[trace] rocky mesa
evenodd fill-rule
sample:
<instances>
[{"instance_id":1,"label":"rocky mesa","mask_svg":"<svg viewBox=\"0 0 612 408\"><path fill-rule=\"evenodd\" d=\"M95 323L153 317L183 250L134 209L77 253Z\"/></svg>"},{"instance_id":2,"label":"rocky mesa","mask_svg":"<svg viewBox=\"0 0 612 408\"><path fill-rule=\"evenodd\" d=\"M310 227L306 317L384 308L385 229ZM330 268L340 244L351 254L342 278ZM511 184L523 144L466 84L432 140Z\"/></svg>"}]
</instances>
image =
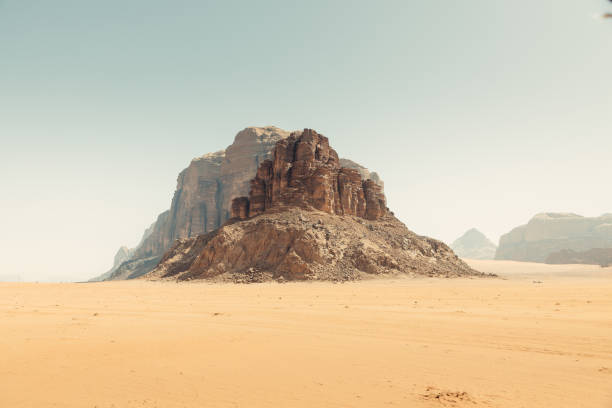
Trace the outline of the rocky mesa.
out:
<instances>
[{"instance_id":1,"label":"rocky mesa","mask_svg":"<svg viewBox=\"0 0 612 408\"><path fill-rule=\"evenodd\" d=\"M500 238L500 243L494 259L536 262L544 263L553 254L568 250L581 253L592 249L603 248L612 248L612 214L605 214L599 217L586 217L569 213L543 213L535 216L525 225L519 226ZM553 256L551 262L557 263L563 258L569 259L568 252Z\"/></svg>"},{"instance_id":2,"label":"rocky mesa","mask_svg":"<svg viewBox=\"0 0 612 408\"><path fill-rule=\"evenodd\" d=\"M157 267L142 278L178 280L208 279L247 282L271 280L324 280L345 281L380 275L438 276L447 277L470 276L484 276L459 259L449 247L440 241L414 234L388 210L381 186L371 179L364 179L358 170L342 167L336 151L330 147L328 139L311 129L305 129L277 142L271 158L261 162L251 183L248 196L234 198L231 205L231 219L218 229L195 237L179 240L165 253Z\"/></svg>"}]
</instances>

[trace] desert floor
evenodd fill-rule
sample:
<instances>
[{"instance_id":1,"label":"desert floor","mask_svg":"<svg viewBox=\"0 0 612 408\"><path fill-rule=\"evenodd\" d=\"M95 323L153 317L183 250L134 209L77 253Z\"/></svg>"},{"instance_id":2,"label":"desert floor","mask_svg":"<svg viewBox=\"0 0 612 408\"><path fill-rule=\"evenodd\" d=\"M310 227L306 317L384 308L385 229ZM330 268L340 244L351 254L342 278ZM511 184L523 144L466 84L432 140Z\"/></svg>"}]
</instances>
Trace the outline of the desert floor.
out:
<instances>
[{"instance_id":1,"label":"desert floor","mask_svg":"<svg viewBox=\"0 0 612 408\"><path fill-rule=\"evenodd\" d=\"M612 269L586 266L551 266L509 262L469 261L478 269L503 275L500 279L410 279L377 280L343 284L305 283L238 285L233 284L121 282L77 284L0 283L0 408L9 407L129 407L475 407L612 407Z\"/></svg>"}]
</instances>

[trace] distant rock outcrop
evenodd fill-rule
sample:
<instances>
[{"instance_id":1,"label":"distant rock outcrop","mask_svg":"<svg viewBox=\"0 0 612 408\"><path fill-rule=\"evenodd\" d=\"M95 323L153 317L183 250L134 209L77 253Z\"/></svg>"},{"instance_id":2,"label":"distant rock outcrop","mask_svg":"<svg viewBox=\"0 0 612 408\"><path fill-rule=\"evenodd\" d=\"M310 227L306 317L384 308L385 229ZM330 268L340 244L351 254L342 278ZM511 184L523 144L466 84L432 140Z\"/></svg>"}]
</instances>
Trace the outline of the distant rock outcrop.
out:
<instances>
[{"instance_id":1,"label":"distant rock outcrop","mask_svg":"<svg viewBox=\"0 0 612 408\"><path fill-rule=\"evenodd\" d=\"M469 230L463 235L452 243L451 247L456 254L462 258L471 259L487 260L494 259L497 246L478 230L474 228Z\"/></svg>"},{"instance_id":2,"label":"distant rock outcrop","mask_svg":"<svg viewBox=\"0 0 612 408\"><path fill-rule=\"evenodd\" d=\"M118 251L115 256L114 259L114 266L120 265L122 263L130 259L131 255L132 255L133 251L125 246L122 246Z\"/></svg>"},{"instance_id":3,"label":"distant rock outcrop","mask_svg":"<svg viewBox=\"0 0 612 408\"><path fill-rule=\"evenodd\" d=\"M107 272L97 277L90 280L91 281L101 281L109 279L113 274L119 267L120 265L129 260L135 250L129 248L125 246L121 246L117 252L114 258L113 267Z\"/></svg>"},{"instance_id":4,"label":"distant rock outcrop","mask_svg":"<svg viewBox=\"0 0 612 408\"><path fill-rule=\"evenodd\" d=\"M154 255L155 256L143 257L137 257L128 260L122 263L117 267L113 269L111 273L105 280L122 280L133 279L143 275L152 270L159 262L162 256Z\"/></svg>"},{"instance_id":5,"label":"distant rock outcrop","mask_svg":"<svg viewBox=\"0 0 612 408\"><path fill-rule=\"evenodd\" d=\"M501 237L499 246L494 259L536 262L544 263L551 254L565 250L581 252L596 248L612 248L612 214L605 214L599 217L584 217L579 215L567 213L543 213L535 216L525 225L516 228Z\"/></svg>"},{"instance_id":6,"label":"distant rock outcrop","mask_svg":"<svg viewBox=\"0 0 612 408\"><path fill-rule=\"evenodd\" d=\"M207 154L193 160L189 166L179 174L175 193L169 210L161 214L153 225L146 230L141 242L121 264L113 266L111 270L96 279L124 279L136 277L150 271L168 248L178 239L193 237L215 230L229 218L232 207L232 198L249 195L250 181L255 175L260 164L271 157L277 142L288 137L291 133L276 127L249 127L239 132L235 137L234 142L223 151ZM350 160L340 159L346 163L346 167L353 167L360 173L382 186L382 182L377 174Z\"/></svg>"},{"instance_id":7,"label":"distant rock outcrop","mask_svg":"<svg viewBox=\"0 0 612 408\"><path fill-rule=\"evenodd\" d=\"M343 281L384 274L394 275L454 277L461 276L483 276L457 257L450 248L440 241L417 235L407 229L386 207L382 188L373 181L362 179L358 171L342 168L336 153L329 145L327 138L310 129L306 129L276 143L273 159L262 162L252 183L249 196L233 199L231 219L219 229L193 238L178 240L163 257L157 267L143 278L180 280L207 279L249 282L271 280L326 280Z\"/></svg>"},{"instance_id":8,"label":"distant rock outcrop","mask_svg":"<svg viewBox=\"0 0 612 408\"><path fill-rule=\"evenodd\" d=\"M546 262L548 264L578 264L599 265L603 267L612 266L612 248L595 248L580 252L579 252L568 249L552 253L547 257Z\"/></svg>"}]
</instances>

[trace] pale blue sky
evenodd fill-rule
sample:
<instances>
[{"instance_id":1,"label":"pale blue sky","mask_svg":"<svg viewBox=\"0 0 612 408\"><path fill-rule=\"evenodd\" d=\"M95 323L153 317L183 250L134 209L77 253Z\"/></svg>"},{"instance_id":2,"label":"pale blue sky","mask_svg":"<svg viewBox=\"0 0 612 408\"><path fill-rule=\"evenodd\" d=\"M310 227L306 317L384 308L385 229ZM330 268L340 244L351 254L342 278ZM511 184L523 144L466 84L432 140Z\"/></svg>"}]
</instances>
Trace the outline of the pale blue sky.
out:
<instances>
[{"instance_id":1,"label":"pale blue sky","mask_svg":"<svg viewBox=\"0 0 612 408\"><path fill-rule=\"evenodd\" d=\"M178 173L193 157L228 146L237 131L247 126L275 125L289 130L310 127L327 135L341 156L353 159L379 172L385 181L389 207L413 230L448 242L475 226L496 241L500 235L541 211L570 211L592 216L612 211L612 158L612 21L593 20L592 14L612 10L605 0L327 1L298 1L0 0L0 229L0 275L17 274L28 280L86 279L107 270L120 244L134 245L159 212L168 209Z\"/></svg>"}]
</instances>

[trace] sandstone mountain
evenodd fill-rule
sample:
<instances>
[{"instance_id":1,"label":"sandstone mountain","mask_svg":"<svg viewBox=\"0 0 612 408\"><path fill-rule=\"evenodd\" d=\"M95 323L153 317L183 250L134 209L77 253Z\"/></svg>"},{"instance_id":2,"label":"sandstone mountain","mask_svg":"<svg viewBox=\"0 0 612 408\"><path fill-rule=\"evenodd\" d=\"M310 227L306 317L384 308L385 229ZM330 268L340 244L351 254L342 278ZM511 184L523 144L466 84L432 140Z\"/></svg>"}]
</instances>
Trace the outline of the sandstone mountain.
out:
<instances>
[{"instance_id":1,"label":"sandstone mountain","mask_svg":"<svg viewBox=\"0 0 612 408\"><path fill-rule=\"evenodd\" d=\"M570 250L578 252L587 251L596 248L612 248L612 214L605 214L599 217L584 217L579 215L566 213L543 213L535 216L527 224L514 229L500 238L500 243L494 259L539 262L544 263L550 255L565 250Z\"/></svg>"},{"instance_id":2,"label":"sandstone mountain","mask_svg":"<svg viewBox=\"0 0 612 408\"><path fill-rule=\"evenodd\" d=\"M452 243L451 247L456 254L462 258L486 260L494 259L497 246L491 241L481 232L474 228L472 228L459 238Z\"/></svg>"},{"instance_id":3,"label":"sandstone mountain","mask_svg":"<svg viewBox=\"0 0 612 408\"><path fill-rule=\"evenodd\" d=\"M194 237L217 229L229 218L232 198L249 194L250 181L255 175L260 164L270 157L277 142L288 137L291 133L276 127L249 127L239 132L235 137L234 142L223 151L207 154L193 160L189 166L179 174L175 193L169 210L160 214L157 220L145 232L139 245L129 252L129 257L118 264L114 264L112 270L95 279L99 280L132 279L150 271L155 267L166 250L178 239ZM358 164L346 159L340 159L345 167L354 168L366 179L370 179L382 186L382 182L377 174Z\"/></svg>"},{"instance_id":4,"label":"sandstone mountain","mask_svg":"<svg viewBox=\"0 0 612 408\"><path fill-rule=\"evenodd\" d=\"M447 245L434 239L418 236L406 228L387 208L383 189L371 179L363 179L358 170L341 167L337 154L330 146L327 138L310 129L305 129L277 142L272 158L262 162L250 184L250 195L233 199L231 210L232 218L219 229L196 237L178 240L164 256L158 266L143 278L179 280L206 279L246 282L270 280L323 280L346 281L375 275L484 276L459 259Z\"/></svg>"}]
</instances>

